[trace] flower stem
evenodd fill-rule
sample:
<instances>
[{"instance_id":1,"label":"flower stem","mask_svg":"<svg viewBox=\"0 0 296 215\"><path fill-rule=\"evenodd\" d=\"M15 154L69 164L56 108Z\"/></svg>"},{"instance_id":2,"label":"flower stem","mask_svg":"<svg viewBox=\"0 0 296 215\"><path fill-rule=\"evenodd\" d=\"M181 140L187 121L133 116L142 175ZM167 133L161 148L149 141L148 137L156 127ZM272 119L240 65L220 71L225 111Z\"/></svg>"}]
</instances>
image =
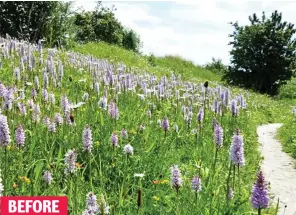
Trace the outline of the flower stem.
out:
<instances>
[{"instance_id":1,"label":"flower stem","mask_svg":"<svg viewBox=\"0 0 296 215\"><path fill-rule=\"evenodd\" d=\"M93 154L90 154L89 157L89 170L90 184L92 191L93 192L94 192L93 188L92 179L92 170L91 159L91 155Z\"/></svg>"},{"instance_id":2,"label":"flower stem","mask_svg":"<svg viewBox=\"0 0 296 215\"><path fill-rule=\"evenodd\" d=\"M218 148L216 148L215 156L214 160L213 169L213 174L208 176L207 179L206 184L205 182L206 186L207 186L210 180L210 178L213 179L215 174L215 170L216 164L218 153Z\"/></svg>"},{"instance_id":3,"label":"flower stem","mask_svg":"<svg viewBox=\"0 0 296 215\"><path fill-rule=\"evenodd\" d=\"M204 102L204 120L206 117L206 106L207 92L207 88L205 89Z\"/></svg>"},{"instance_id":4,"label":"flower stem","mask_svg":"<svg viewBox=\"0 0 296 215\"><path fill-rule=\"evenodd\" d=\"M227 179L227 189L226 194L227 206L229 203L228 194L230 187L230 179L232 166L232 162L231 162L229 167L229 171Z\"/></svg>"},{"instance_id":5,"label":"flower stem","mask_svg":"<svg viewBox=\"0 0 296 215\"><path fill-rule=\"evenodd\" d=\"M240 185L240 170L239 172L240 169L238 164L238 176L239 188L238 187L239 191L239 196L241 192Z\"/></svg>"},{"instance_id":6,"label":"flower stem","mask_svg":"<svg viewBox=\"0 0 296 215\"><path fill-rule=\"evenodd\" d=\"M208 214L212 214L212 207L213 199L214 197L212 193L212 195L210 205L210 213Z\"/></svg>"},{"instance_id":7,"label":"flower stem","mask_svg":"<svg viewBox=\"0 0 296 215\"><path fill-rule=\"evenodd\" d=\"M213 177L215 174L215 169L218 155L218 148L216 148L215 157L214 163L213 166Z\"/></svg>"},{"instance_id":8,"label":"flower stem","mask_svg":"<svg viewBox=\"0 0 296 215\"><path fill-rule=\"evenodd\" d=\"M74 185L74 197L73 195L74 199L74 214L78 213L77 212L77 177L75 177L75 182L73 179Z\"/></svg>"},{"instance_id":9,"label":"flower stem","mask_svg":"<svg viewBox=\"0 0 296 215\"><path fill-rule=\"evenodd\" d=\"M7 196L7 192L8 194L7 190L8 186L7 188L7 177L8 179L7 174L7 145L5 148L5 157L4 172L4 187L5 193L4 191L4 196Z\"/></svg>"},{"instance_id":10,"label":"flower stem","mask_svg":"<svg viewBox=\"0 0 296 215\"><path fill-rule=\"evenodd\" d=\"M233 165L233 191L235 187L235 165Z\"/></svg>"}]
</instances>

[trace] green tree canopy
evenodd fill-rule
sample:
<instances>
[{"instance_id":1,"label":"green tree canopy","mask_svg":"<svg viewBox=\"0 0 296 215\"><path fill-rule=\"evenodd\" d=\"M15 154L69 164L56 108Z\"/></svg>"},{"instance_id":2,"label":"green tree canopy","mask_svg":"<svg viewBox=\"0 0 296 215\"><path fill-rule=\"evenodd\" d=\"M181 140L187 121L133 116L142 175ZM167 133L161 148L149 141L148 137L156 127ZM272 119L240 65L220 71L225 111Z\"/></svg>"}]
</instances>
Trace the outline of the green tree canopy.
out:
<instances>
[{"instance_id":1,"label":"green tree canopy","mask_svg":"<svg viewBox=\"0 0 296 215\"><path fill-rule=\"evenodd\" d=\"M274 11L270 18L266 18L264 11L260 20L255 13L254 15L249 17L250 25L240 26L237 22L233 23L229 23L234 27L234 32L229 36L233 39L229 44L233 46L230 53L231 57L231 64L229 67L228 72L224 74L224 79L229 83L242 86L247 88L251 88L263 93L273 94L277 93L279 87L292 77L293 73L293 65L296 59L295 56L296 40L292 38L295 32L294 24L282 21L282 14Z\"/></svg>"},{"instance_id":2,"label":"green tree canopy","mask_svg":"<svg viewBox=\"0 0 296 215\"><path fill-rule=\"evenodd\" d=\"M140 47L140 37L136 33L136 32L130 29L126 29L115 16L114 12L116 9L115 7L109 8L104 6L99 2L95 10L90 12L85 12L77 13L75 19L74 24L78 27L76 36L78 41L83 42L98 41L102 41L106 42L110 44L115 44L136 52L138 52Z\"/></svg>"},{"instance_id":3,"label":"green tree canopy","mask_svg":"<svg viewBox=\"0 0 296 215\"><path fill-rule=\"evenodd\" d=\"M139 35L137 35L135 31L125 28L115 16L114 12L117 8L113 7L104 7L100 1L92 12L78 11L73 11L72 2L52 1L4 1L0 3L0 35L3 36L9 35L10 37L28 41L34 43L41 39L44 39L46 45L51 47L56 46L71 46L71 42L89 42L102 41L120 46L132 51L139 52L141 43Z\"/></svg>"},{"instance_id":4,"label":"green tree canopy","mask_svg":"<svg viewBox=\"0 0 296 215\"><path fill-rule=\"evenodd\" d=\"M32 42L36 42L40 39L44 39L47 44L51 46L58 45L63 45L66 38L65 38L67 30L70 28L69 18L71 15L71 2L40 1L2 1L0 4L0 32L1 36L5 36L7 34L13 38L17 38L22 40L26 40Z\"/></svg>"},{"instance_id":5,"label":"green tree canopy","mask_svg":"<svg viewBox=\"0 0 296 215\"><path fill-rule=\"evenodd\" d=\"M21 2L13 1L4 1L0 3L0 32L2 36L8 34L12 37L32 41L36 41L44 36L47 27L50 21L52 14L53 10L57 7L58 2L34 1L19 1Z\"/></svg>"},{"instance_id":6,"label":"green tree canopy","mask_svg":"<svg viewBox=\"0 0 296 215\"><path fill-rule=\"evenodd\" d=\"M130 29L124 29L123 34L123 39L122 43L123 47L129 50L131 50L137 52L139 51L141 44L140 37L134 30Z\"/></svg>"},{"instance_id":7,"label":"green tree canopy","mask_svg":"<svg viewBox=\"0 0 296 215\"><path fill-rule=\"evenodd\" d=\"M211 62L207 63L204 67L205 69L215 72L216 74L223 75L227 70L227 66L224 65L222 61L222 59L217 59L213 57Z\"/></svg>"}]
</instances>

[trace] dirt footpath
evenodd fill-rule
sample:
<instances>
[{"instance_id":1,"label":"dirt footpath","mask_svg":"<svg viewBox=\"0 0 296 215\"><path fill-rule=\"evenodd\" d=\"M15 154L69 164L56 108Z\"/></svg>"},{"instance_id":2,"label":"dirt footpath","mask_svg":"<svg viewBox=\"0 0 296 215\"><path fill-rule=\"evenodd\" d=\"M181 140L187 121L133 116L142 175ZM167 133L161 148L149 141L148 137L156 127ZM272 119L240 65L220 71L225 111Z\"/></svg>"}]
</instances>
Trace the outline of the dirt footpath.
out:
<instances>
[{"instance_id":1,"label":"dirt footpath","mask_svg":"<svg viewBox=\"0 0 296 215\"><path fill-rule=\"evenodd\" d=\"M277 131L283 124L268 124L257 127L257 133L259 137L259 142L261 145L261 153L264 158L262 165L262 170L264 174L267 181L270 182L271 188L271 196L274 196L273 203L276 204L279 197L280 201L280 209L278 215L296 215L296 170L294 167L294 160L287 154L282 151L282 147L280 142L275 139Z\"/></svg>"}]
</instances>

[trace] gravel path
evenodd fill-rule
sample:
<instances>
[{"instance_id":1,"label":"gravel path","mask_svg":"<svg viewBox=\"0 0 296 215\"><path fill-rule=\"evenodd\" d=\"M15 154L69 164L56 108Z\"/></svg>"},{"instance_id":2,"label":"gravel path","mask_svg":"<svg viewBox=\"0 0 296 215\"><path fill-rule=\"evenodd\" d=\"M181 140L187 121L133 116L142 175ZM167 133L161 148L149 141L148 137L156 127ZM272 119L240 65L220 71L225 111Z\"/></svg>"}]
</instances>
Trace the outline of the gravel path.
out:
<instances>
[{"instance_id":1,"label":"gravel path","mask_svg":"<svg viewBox=\"0 0 296 215\"><path fill-rule=\"evenodd\" d=\"M261 145L261 152L264 159L262 163L262 170L265 176L266 180L270 182L271 186L271 193L275 196L274 202L276 205L278 197L280 200L280 209L277 215L296 215L296 170L294 167L294 160L287 154L282 151L282 147L280 142L275 139L277 131L283 124L268 124L257 127L257 131L259 138L259 142Z\"/></svg>"}]
</instances>

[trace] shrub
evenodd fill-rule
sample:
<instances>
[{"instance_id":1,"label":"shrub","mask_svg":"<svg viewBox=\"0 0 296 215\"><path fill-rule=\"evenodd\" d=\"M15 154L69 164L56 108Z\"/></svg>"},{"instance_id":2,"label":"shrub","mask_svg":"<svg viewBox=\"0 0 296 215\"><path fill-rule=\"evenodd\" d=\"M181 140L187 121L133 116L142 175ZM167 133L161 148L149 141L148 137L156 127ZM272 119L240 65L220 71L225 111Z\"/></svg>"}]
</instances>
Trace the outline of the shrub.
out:
<instances>
[{"instance_id":1,"label":"shrub","mask_svg":"<svg viewBox=\"0 0 296 215\"><path fill-rule=\"evenodd\" d=\"M228 83L254 89L262 93L275 94L277 93L279 87L292 77L293 73L293 62L295 62L295 56L296 40L291 38L296 31L293 24L282 21L282 14L276 11L272 13L271 18L266 18L264 11L261 20L254 14L248 18L252 24L244 26L241 26L237 23L231 23L235 30L230 36L233 40L229 44L233 46L231 53L231 65L226 74L225 72L224 78Z\"/></svg>"},{"instance_id":2,"label":"shrub","mask_svg":"<svg viewBox=\"0 0 296 215\"><path fill-rule=\"evenodd\" d=\"M286 99L284 98L291 99L295 99L296 97L296 79L294 78L290 81L288 81L286 85L284 85L279 88L279 92L278 97L281 99Z\"/></svg>"},{"instance_id":3,"label":"shrub","mask_svg":"<svg viewBox=\"0 0 296 215\"><path fill-rule=\"evenodd\" d=\"M225 73L226 71L227 73L227 66L223 64L221 59L218 59L212 58L212 62L208 63L203 67L206 69L212 71L219 75L221 75Z\"/></svg>"}]
</instances>

